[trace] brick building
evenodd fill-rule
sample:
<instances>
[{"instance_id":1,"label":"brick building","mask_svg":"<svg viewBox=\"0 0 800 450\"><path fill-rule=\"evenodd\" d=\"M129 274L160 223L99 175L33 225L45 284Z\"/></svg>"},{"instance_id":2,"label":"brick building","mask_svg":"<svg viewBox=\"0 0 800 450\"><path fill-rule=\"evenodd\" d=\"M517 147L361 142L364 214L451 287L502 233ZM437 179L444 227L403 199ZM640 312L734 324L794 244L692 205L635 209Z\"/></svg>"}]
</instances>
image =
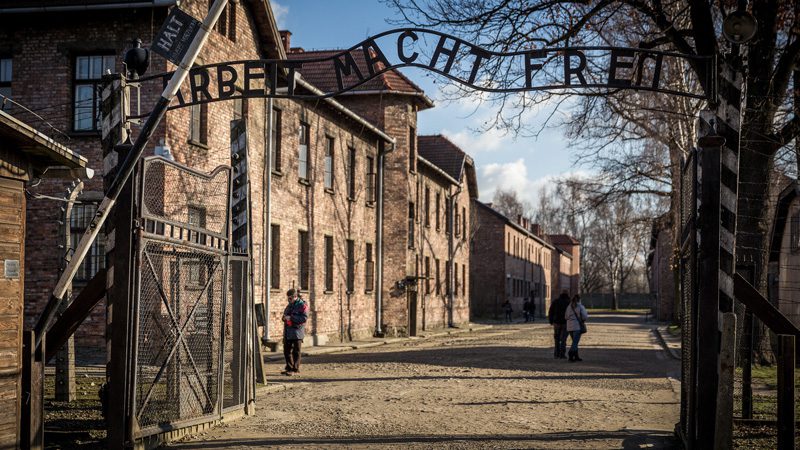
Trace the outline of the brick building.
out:
<instances>
[{"instance_id":1,"label":"brick building","mask_svg":"<svg viewBox=\"0 0 800 450\"><path fill-rule=\"evenodd\" d=\"M344 96L325 100L253 99L217 102L171 110L157 129L145 155L170 153L176 161L203 172L231 162L231 121L242 123L247 137L251 232L255 301L266 303L269 319L263 334L274 340L281 338L281 317L287 288L298 287L311 306L308 334L314 343L358 338L375 333L381 307L385 331L396 334L468 321L469 225L462 217L471 217L471 199L478 195L473 161L462 151L440 137L431 137L430 146L417 138L417 111L434 106L426 94L398 71L390 71ZM0 58L10 69L0 82L0 91L35 111L54 128L65 131L70 147L88 159L89 166L101 173L104 166L97 119L100 75L122 70L121 58L138 37L145 48L175 2L109 2L64 0L56 10L22 1L6 1L0 9L7 25L0 30ZM195 64L252 59L286 59L291 34L279 34L268 0L231 1ZM54 253L58 209L50 201L31 202L28 219L36 238L26 255L26 318L31 326L56 284L61 255ZM76 333L80 347L103 349L107 324L105 303L99 305ZM102 195L102 177L96 177L85 187L71 222L76 242ZM435 273L435 261L440 261L445 286L414 298L410 287L402 288L397 282ZM75 294L105 263L105 238L101 235L75 281ZM300 95L330 90L330 80L307 64L296 87ZM148 112L161 92L160 79L141 83L141 106L133 95L132 111ZM443 220L439 230L421 225L426 188L431 194L431 215ZM204 17L208 0L180 1L181 8L196 17ZM175 66L153 53L147 75L172 71ZM40 193L58 193L64 185L46 181L37 186ZM384 202L382 247L379 242L381 194ZM308 52L288 54L294 59L316 56ZM386 175L382 190L380 184L381 168ZM437 192L442 202L433 212ZM188 88L183 86L183 97L190 98ZM451 305L454 317L446 317Z\"/></svg>"},{"instance_id":2,"label":"brick building","mask_svg":"<svg viewBox=\"0 0 800 450\"><path fill-rule=\"evenodd\" d=\"M560 234L547 235L547 240L554 245L555 250L552 254L552 266L554 270L551 272L553 292L556 297L566 290L572 297L580 292L580 243L571 236Z\"/></svg>"},{"instance_id":3,"label":"brick building","mask_svg":"<svg viewBox=\"0 0 800 450\"><path fill-rule=\"evenodd\" d=\"M394 147L385 157L384 210L382 291L378 300L383 310L382 332L394 335L415 334L417 330L467 322L469 318L469 303L466 299L469 269L469 240L463 237L472 229L462 217L471 217L471 201L478 196L474 162L462 150L441 136L417 136L417 113L434 105L421 89L399 71L391 70L337 97L337 101L356 112L394 139ZM322 68L322 64L309 63L300 68L303 78L326 92L337 91L337 80L334 73ZM307 51L290 47L291 32L282 32L291 59L307 59L331 57L342 52L338 50ZM367 66L362 52L352 51L351 56L362 72L367 74ZM440 220L438 229L431 225L436 218ZM436 277L436 262L440 265L440 277ZM346 83L356 81L343 77ZM425 277L424 283L414 283Z\"/></svg>"},{"instance_id":4,"label":"brick building","mask_svg":"<svg viewBox=\"0 0 800 450\"><path fill-rule=\"evenodd\" d=\"M332 339L348 339L373 333L375 321L377 223L376 218L376 175L380 148L391 148L393 139L332 98L319 101L250 99L203 104L170 111L159 126L145 155L168 148L176 161L203 171L231 162L231 120L241 120L246 126L249 167L255 299L269 304L268 334L273 338L281 336L280 318L287 288L298 287L310 303L309 334L316 343ZM89 166L100 171L103 165L97 114L97 87L101 73L122 70L121 59L134 38L143 38L145 47L174 2L162 2L155 6L131 3L65 1L56 12L21 2L5 2L2 11L8 25L0 31L0 55L14 65L4 93L37 112L53 126L68 133L70 145L89 160ZM196 62L200 65L223 61L268 58L284 59L286 54L268 2L257 0L230 3ZM30 325L48 299L57 278L60 257L53 251L57 210L52 202L32 202L29 214L30 230L37 230L27 255L26 314ZM101 304L76 333L83 347L104 348L107 312ZM73 233L78 235L95 208L91 203L102 198L102 180L98 177L86 187L80 200L88 203L73 218ZM104 263L104 238L100 238L76 281L76 292ZM144 82L141 89L141 112L147 112L161 91L160 81ZM208 7L207 0L182 2L180 7L196 17L203 17ZM173 70L174 66L153 53L148 75ZM58 183L41 183L39 192L54 193L64 188ZM299 81L298 93L319 92L313 85ZM271 183L271 196L265 189Z\"/></svg>"},{"instance_id":5,"label":"brick building","mask_svg":"<svg viewBox=\"0 0 800 450\"><path fill-rule=\"evenodd\" d=\"M499 307L506 299L510 301L515 312L521 312L525 298L533 298L538 316L545 315L551 300L558 292L552 287L564 277L568 279L571 274L562 274L552 265L561 258L570 259L564 256L564 252L536 233L538 227L523 219L516 221L512 220L486 204L476 200L472 204L476 212L477 228L474 234L470 255L471 263L471 309L474 317L497 315L501 312Z\"/></svg>"}]
</instances>

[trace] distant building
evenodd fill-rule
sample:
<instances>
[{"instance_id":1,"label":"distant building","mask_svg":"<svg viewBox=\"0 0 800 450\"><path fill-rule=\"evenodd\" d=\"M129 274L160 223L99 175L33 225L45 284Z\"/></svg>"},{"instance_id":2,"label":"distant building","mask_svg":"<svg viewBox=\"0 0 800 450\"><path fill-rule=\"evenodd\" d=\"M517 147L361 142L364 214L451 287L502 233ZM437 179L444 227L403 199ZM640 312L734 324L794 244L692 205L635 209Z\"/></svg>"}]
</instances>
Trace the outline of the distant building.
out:
<instances>
[{"instance_id":1,"label":"distant building","mask_svg":"<svg viewBox=\"0 0 800 450\"><path fill-rule=\"evenodd\" d=\"M570 236L562 234L547 235L549 242L553 244L555 250L552 254L552 263L553 269L551 272L553 291L556 297L566 290L572 297L580 292L580 243L574 238Z\"/></svg>"},{"instance_id":2,"label":"distant building","mask_svg":"<svg viewBox=\"0 0 800 450\"><path fill-rule=\"evenodd\" d=\"M800 327L800 197L799 193L800 185L795 180L779 194L775 214L775 218L771 238L768 268L768 298L772 304L777 306L784 315L796 325Z\"/></svg>"},{"instance_id":3,"label":"distant building","mask_svg":"<svg viewBox=\"0 0 800 450\"><path fill-rule=\"evenodd\" d=\"M537 316L545 315L554 294L553 279L561 277L553 274L553 255L565 254L533 231L539 228L522 219L517 223L486 204L476 200L474 204L477 220L477 229L474 234L470 255L471 261L471 305L473 316L478 317L499 314L500 306L506 299L510 301L515 312L521 312L525 298L532 298L536 305ZM565 274L565 282L569 285L571 273Z\"/></svg>"},{"instance_id":4,"label":"distant building","mask_svg":"<svg viewBox=\"0 0 800 450\"><path fill-rule=\"evenodd\" d=\"M666 213L653 221L647 263L649 287L650 293L653 297L653 313L655 318L660 321L673 321L677 318L679 305L676 301L676 294L675 273L673 269L673 254L674 244L673 225L670 214Z\"/></svg>"}]
</instances>

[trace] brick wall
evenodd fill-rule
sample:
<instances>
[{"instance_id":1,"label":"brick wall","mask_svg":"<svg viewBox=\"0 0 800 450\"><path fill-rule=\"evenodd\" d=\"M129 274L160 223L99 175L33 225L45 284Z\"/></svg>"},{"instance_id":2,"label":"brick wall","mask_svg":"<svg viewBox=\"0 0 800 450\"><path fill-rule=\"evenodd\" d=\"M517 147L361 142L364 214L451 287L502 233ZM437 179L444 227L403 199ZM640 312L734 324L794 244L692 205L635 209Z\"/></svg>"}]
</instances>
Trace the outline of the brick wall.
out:
<instances>
[{"instance_id":1,"label":"brick wall","mask_svg":"<svg viewBox=\"0 0 800 450\"><path fill-rule=\"evenodd\" d=\"M485 206L474 206L479 228L475 234L471 254L472 284L473 282L472 302L473 316L478 317L494 316L501 313L500 306L506 299L510 301L515 312L521 313L526 298L531 298L530 291L536 291L536 282L540 285L539 291L534 294L538 316L546 313L551 297L549 286L552 282L550 265L552 248L513 225L506 219L492 212Z\"/></svg>"}]
</instances>

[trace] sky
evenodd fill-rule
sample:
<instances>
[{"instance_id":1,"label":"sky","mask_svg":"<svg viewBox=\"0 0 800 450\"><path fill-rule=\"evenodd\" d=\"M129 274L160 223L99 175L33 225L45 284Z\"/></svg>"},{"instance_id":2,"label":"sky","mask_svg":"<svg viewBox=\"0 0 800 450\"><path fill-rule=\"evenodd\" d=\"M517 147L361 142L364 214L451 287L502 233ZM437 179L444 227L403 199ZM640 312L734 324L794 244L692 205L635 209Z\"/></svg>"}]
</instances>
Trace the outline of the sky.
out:
<instances>
[{"instance_id":1,"label":"sky","mask_svg":"<svg viewBox=\"0 0 800 450\"><path fill-rule=\"evenodd\" d=\"M478 187L481 201L490 202L497 187L515 190L521 199L536 206L539 188L551 184L556 177L579 171L571 165L572 153L561 129L547 126L536 138L506 136L499 129L480 133L473 131L496 112L491 106L476 105L471 98L449 103L442 101L442 90L446 85L427 71L405 67L402 72L423 89L437 106L418 113L418 134L443 134L474 158L478 177ZM292 32L291 45L309 50L316 49L349 48L369 36L397 27L386 22L396 16L395 11L377 0L272 0L272 5L279 28ZM546 107L528 115L532 125L538 127L550 113Z\"/></svg>"}]
</instances>

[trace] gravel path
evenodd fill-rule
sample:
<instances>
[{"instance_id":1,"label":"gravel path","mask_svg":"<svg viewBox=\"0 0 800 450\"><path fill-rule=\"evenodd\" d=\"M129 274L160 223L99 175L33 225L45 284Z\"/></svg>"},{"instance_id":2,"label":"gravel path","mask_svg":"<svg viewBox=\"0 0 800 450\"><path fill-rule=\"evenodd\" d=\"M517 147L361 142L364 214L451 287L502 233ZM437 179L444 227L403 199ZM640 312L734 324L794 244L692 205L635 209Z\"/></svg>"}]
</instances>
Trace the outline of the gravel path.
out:
<instances>
[{"instance_id":1,"label":"gravel path","mask_svg":"<svg viewBox=\"0 0 800 450\"><path fill-rule=\"evenodd\" d=\"M679 418L679 362L666 356L642 316L599 314L589 320L589 331L581 341L583 362L575 363L552 359L552 329L544 323L499 325L481 332L421 340L413 340L350 352L306 357L300 377L281 377L279 363L270 364L270 379L285 384L286 389L259 393L257 414L215 428L171 446L175 448L196 449L270 447L293 448L539 448L567 449L594 448L673 448L672 431Z\"/></svg>"}]
</instances>

